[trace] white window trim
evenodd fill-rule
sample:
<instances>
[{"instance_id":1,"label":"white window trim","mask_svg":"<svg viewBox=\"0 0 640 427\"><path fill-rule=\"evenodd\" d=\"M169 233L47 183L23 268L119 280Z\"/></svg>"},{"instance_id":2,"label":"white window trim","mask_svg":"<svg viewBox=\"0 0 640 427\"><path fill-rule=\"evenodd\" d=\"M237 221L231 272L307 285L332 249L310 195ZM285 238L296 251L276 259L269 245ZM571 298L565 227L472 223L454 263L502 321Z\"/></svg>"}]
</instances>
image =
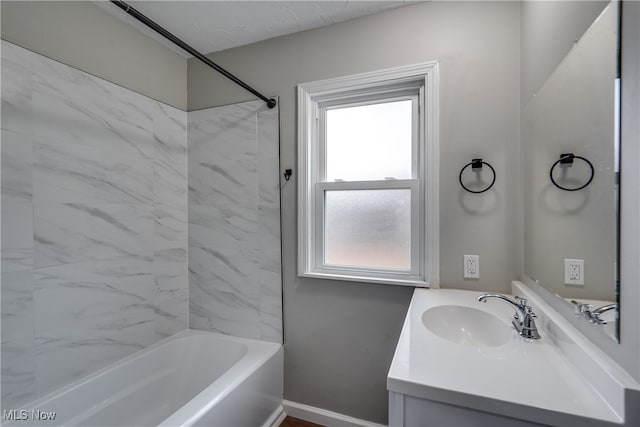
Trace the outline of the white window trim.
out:
<instances>
[{"instance_id":1,"label":"white window trim","mask_svg":"<svg viewBox=\"0 0 640 427\"><path fill-rule=\"evenodd\" d=\"M439 168L438 101L438 62L420 64L307 83L297 85L298 125L298 275L304 277L439 288ZM325 105L336 99L344 99L345 93L363 100L382 93L381 88L386 87L395 92L404 87L411 88L418 84L424 89L419 114L422 164L425 169L420 171L424 184L422 199L424 203L422 224L412 230L421 228L423 235L420 244L424 243L419 275L406 279L391 275L381 274L375 277L354 273L346 274L339 268L335 274L328 268L316 269L314 255L314 227L317 223L314 197L316 193L314 186L318 184L325 188L332 183L318 183L317 168L312 163L319 153L317 121L321 103Z\"/></svg>"}]
</instances>

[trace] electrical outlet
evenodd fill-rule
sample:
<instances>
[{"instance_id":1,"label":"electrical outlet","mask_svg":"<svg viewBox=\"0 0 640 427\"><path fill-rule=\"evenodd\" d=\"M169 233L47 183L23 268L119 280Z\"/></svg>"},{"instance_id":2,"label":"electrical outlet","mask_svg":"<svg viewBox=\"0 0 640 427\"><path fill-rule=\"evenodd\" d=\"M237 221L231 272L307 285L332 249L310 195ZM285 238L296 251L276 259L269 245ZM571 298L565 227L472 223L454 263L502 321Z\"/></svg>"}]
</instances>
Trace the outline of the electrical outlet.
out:
<instances>
[{"instance_id":1,"label":"electrical outlet","mask_svg":"<svg viewBox=\"0 0 640 427\"><path fill-rule=\"evenodd\" d=\"M565 284L576 285L584 285L584 260L580 259L564 259L564 280Z\"/></svg>"},{"instance_id":2,"label":"electrical outlet","mask_svg":"<svg viewBox=\"0 0 640 427\"><path fill-rule=\"evenodd\" d=\"M477 279L480 277L479 270L479 255L464 255L464 278L472 278Z\"/></svg>"}]
</instances>

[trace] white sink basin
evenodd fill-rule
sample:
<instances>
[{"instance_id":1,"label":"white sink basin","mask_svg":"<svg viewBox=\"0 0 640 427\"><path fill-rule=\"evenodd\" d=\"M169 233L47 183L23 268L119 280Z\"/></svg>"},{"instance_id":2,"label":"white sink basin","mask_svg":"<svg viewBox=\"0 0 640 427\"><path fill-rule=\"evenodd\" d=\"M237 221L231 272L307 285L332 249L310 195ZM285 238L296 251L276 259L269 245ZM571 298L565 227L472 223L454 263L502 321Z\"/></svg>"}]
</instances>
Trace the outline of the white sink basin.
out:
<instances>
[{"instance_id":1,"label":"white sink basin","mask_svg":"<svg viewBox=\"0 0 640 427\"><path fill-rule=\"evenodd\" d=\"M428 330L441 338L458 344L476 347L495 347L505 344L511 335L517 333L511 326L490 313L467 306L451 305L440 305L427 309L422 316L422 322Z\"/></svg>"}]
</instances>

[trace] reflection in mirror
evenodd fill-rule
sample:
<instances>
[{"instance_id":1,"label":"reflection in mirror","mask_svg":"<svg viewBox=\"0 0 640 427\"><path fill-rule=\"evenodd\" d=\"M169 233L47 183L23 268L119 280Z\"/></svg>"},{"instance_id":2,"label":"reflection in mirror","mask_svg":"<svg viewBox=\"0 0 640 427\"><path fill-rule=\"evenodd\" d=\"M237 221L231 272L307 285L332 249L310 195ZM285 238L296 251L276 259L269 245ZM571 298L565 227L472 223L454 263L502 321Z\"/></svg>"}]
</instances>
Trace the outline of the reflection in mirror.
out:
<instances>
[{"instance_id":1,"label":"reflection in mirror","mask_svg":"<svg viewBox=\"0 0 640 427\"><path fill-rule=\"evenodd\" d=\"M618 61L618 4L611 1L531 99L524 105L522 135L524 167L525 240L524 269L526 275L563 299L574 308L576 315L601 328L614 338L618 337L617 283L618 185L619 174L618 149L617 67Z\"/></svg>"}]
</instances>

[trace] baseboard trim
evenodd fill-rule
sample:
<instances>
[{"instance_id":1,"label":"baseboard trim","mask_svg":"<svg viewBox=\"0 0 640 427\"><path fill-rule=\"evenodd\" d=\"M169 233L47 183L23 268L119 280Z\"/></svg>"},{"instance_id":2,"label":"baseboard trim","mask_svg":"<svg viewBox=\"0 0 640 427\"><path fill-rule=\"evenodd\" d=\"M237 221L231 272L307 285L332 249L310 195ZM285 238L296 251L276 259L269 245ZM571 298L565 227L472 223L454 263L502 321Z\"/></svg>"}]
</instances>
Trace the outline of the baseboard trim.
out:
<instances>
[{"instance_id":1,"label":"baseboard trim","mask_svg":"<svg viewBox=\"0 0 640 427\"><path fill-rule=\"evenodd\" d=\"M279 427L282 422L283 422L287 415L282 405L279 405L269 417L262 427Z\"/></svg>"},{"instance_id":2,"label":"baseboard trim","mask_svg":"<svg viewBox=\"0 0 640 427\"><path fill-rule=\"evenodd\" d=\"M386 426L356 418L341 414L331 411L287 400L283 400L284 411L289 416L325 426L334 427L386 427Z\"/></svg>"}]
</instances>

